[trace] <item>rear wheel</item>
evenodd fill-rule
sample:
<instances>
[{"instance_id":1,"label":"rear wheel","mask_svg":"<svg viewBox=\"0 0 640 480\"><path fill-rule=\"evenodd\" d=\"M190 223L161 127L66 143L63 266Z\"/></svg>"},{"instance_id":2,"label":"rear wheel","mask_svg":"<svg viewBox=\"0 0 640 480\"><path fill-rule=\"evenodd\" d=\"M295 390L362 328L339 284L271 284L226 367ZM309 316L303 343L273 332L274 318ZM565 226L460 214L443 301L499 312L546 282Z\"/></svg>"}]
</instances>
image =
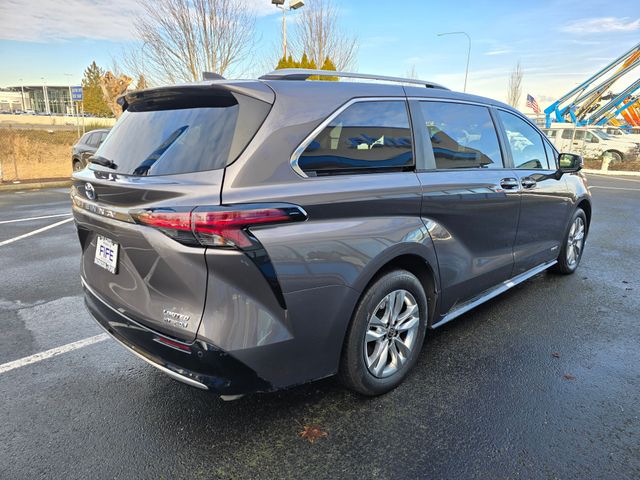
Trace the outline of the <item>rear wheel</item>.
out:
<instances>
[{"instance_id":1,"label":"rear wheel","mask_svg":"<svg viewBox=\"0 0 640 480\"><path fill-rule=\"evenodd\" d=\"M554 269L559 273L568 274L574 273L580 262L583 251L586 238L587 228L587 221L586 216L583 210L579 208L574 213L571 223L558 258L558 262Z\"/></svg>"},{"instance_id":2,"label":"rear wheel","mask_svg":"<svg viewBox=\"0 0 640 480\"><path fill-rule=\"evenodd\" d=\"M382 394L394 388L401 383L416 362L423 343L427 321L427 300L423 287L414 275L404 270L394 270L378 278L364 293L357 307L345 340L339 372L340 379L347 387L359 393L370 396Z\"/></svg>"}]
</instances>

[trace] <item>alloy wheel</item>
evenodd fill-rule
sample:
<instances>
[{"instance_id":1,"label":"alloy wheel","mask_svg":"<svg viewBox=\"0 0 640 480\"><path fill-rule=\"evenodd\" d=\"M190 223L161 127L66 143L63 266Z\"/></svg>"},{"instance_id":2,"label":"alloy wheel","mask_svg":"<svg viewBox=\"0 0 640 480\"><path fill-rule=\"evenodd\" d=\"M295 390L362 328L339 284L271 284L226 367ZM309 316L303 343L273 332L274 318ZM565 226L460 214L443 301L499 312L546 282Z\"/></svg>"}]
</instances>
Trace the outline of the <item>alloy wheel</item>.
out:
<instances>
[{"instance_id":1,"label":"alloy wheel","mask_svg":"<svg viewBox=\"0 0 640 480\"><path fill-rule=\"evenodd\" d=\"M420 313L418 303L412 294L406 290L400 289L392 292L385 296L375 309L369 320L365 335L364 350L365 362L370 373L378 378L385 378L397 373L408 360L415 346L420 320Z\"/></svg>"},{"instance_id":2,"label":"alloy wheel","mask_svg":"<svg viewBox=\"0 0 640 480\"><path fill-rule=\"evenodd\" d=\"M567 240L566 255L567 265L572 268L576 265L580 257L584 243L585 225L583 218L578 216L575 219L571 226Z\"/></svg>"}]
</instances>

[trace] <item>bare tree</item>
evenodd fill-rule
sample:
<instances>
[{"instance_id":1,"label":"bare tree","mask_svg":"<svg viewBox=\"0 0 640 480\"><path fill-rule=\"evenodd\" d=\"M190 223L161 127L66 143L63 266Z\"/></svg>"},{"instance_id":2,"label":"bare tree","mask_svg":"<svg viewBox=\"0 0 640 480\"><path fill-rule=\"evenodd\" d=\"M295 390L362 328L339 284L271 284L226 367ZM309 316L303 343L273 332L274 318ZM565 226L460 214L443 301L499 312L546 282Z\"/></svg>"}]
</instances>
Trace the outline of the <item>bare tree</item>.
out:
<instances>
[{"instance_id":1,"label":"bare tree","mask_svg":"<svg viewBox=\"0 0 640 480\"><path fill-rule=\"evenodd\" d=\"M340 27L338 19L338 10L332 0L314 0L300 10L294 37L293 44L296 56L300 56L305 51L309 59L315 61L316 65L322 65L327 57L333 61L338 71L353 68L357 51L357 43L356 38L349 35Z\"/></svg>"},{"instance_id":2,"label":"bare tree","mask_svg":"<svg viewBox=\"0 0 640 480\"><path fill-rule=\"evenodd\" d=\"M415 64L411 64L410 68L407 70L404 76L409 79L419 79Z\"/></svg>"},{"instance_id":3,"label":"bare tree","mask_svg":"<svg viewBox=\"0 0 640 480\"><path fill-rule=\"evenodd\" d=\"M518 62L511 73L508 86L507 97L507 103L512 106L516 108L519 104L522 93L522 84L523 72L521 67L520 62Z\"/></svg>"},{"instance_id":4,"label":"bare tree","mask_svg":"<svg viewBox=\"0 0 640 480\"><path fill-rule=\"evenodd\" d=\"M246 2L234 0L140 0L144 13L136 19L135 26L138 37L143 45L138 49L133 49L125 55L124 63L130 73L138 77L142 75L154 84L199 81L203 71L211 71L223 75L248 56L254 44L254 29L255 17Z\"/></svg>"}]
</instances>

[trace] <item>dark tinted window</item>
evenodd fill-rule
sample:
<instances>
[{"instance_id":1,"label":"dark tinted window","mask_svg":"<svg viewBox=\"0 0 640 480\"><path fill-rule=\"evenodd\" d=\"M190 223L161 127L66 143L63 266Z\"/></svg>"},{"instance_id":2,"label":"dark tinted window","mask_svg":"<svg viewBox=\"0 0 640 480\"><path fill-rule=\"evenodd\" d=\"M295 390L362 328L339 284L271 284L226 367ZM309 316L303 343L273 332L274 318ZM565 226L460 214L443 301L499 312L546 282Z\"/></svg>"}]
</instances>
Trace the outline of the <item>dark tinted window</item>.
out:
<instances>
[{"instance_id":1,"label":"dark tinted window","mask_svg":"<svg viewBox=\"0 0 640 480\"><path fill-rule=\"evenodd\" d=\"M565 139L572 139L573 137L573 130L568 129L564 129L562 133L562 138Z\"/></svg>"},{"instance_id":2,"label":"dark tinted window","mask_svg":"<svg viewBox=\"0 0 640 480\"><path fill-rule=\"evenodd\" d=\"M575 140L584 140L585 138L585 134L586 132L582 130L578 130L575 132L574 139Z\"/></svg>"},{"instance_id":3,"label":"dark tinted window","mask_svg":"<svg viewBox=\"0 0 640 480\"><path fill-rule=\"evenodd\" d=\"M117 167L110 169L93 164L91 168L139 176L164 175L203 171L223 168L237 157L253 136L266 117L270 106L263 102L239 95L237 99L228 95L219 100L221 106L215 107L216 98L208 99L203 94L203 101L207 101L206 107L197 107L199 98L191 99L188 108L180 108L179 96L171 97L169 101L158 100L136 103L124 112L95 155L114 162ZM240 121L243 108L246 113Z\"/></svg>"},{"instance_id":4,"label":"dark tinted window","mask_svg":"<svg viewBox=\"0 0 640 480\"><path fill-rule=\"evenodd\" d=\"M349 106L334 119L312 140L298 159L298 165L305 173L313 175L321 175L347 173L361 173L381 171L398 171L410 169L414 166L411 134L407 110L406 101L362 101Z\"/></svg>"},{"instance_id":5,"label":"dark tinted window","mask_svg":"<svg viewBox=\"0 0 640 480\"><path fill-rule=\"evenodd\" d=\"M427 132L430 137L437 169L478 168L503 168L502 159L496 131L489 110L485 107L473 105L442 102L420 102Z\"/></svg>"},{"instance_id":6,"label":"dark tinted window","mask_svg":"<svg viewBox=\"0 0 640 480\"><path fill-rule=\"evenodd\" d=\"M505 129L512 155L515 168L528 169L548 169L547 159L542 137L538 131L527 122L517 116L507 112L500 110L499 114Z\"/></svg>"}]
</instances>

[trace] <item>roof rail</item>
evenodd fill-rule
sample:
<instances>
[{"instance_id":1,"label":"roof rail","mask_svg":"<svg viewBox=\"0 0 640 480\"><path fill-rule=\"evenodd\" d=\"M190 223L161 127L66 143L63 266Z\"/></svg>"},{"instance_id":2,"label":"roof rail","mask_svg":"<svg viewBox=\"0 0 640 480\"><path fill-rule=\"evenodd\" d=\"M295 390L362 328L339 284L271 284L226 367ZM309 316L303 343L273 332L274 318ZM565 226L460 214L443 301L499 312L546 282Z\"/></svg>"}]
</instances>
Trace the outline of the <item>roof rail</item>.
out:
<instances>
[{"instance_id":1,"label":"roof rail","mask_svg":"<svg viewBox=\"0 0 640 480\"><path fill-rule=\"evenodd\" d=\"M376 80L408 84L415 84L424 86L427 88L435 88L449 90L445 87L433 82L416 79L357 73L312 69L294 69L285 69L275 70L260 77L261 80L305 80L312 76L326 76Z\"/></svg>"}]
</instances>

